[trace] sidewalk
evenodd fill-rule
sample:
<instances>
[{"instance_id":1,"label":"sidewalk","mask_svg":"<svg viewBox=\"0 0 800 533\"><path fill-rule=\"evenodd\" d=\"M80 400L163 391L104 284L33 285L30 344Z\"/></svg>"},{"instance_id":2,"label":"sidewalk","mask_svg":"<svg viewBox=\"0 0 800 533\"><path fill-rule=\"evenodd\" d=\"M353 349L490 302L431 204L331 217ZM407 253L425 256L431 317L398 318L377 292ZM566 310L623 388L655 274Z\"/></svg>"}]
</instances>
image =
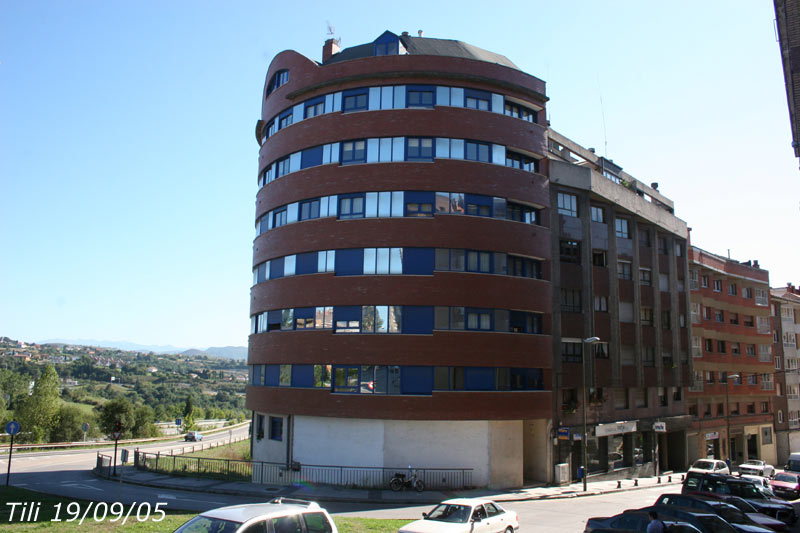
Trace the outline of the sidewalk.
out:
<instances>
[{"instance_id":1,"label":"sidewalk","mask_svg":"<svg viewBox=\"0 0 800 533\"><path fill-rule=\"evenodd\" d=\"M585 493L580 482L560 487L542 486L518 489L493 491L488 489L477 489L458 491L447 491L429 490L419 493L407 490L396 492L385 490L352 489L308 484L289 486L264 485L245 482L229 482L213 479L166 475L136 470L133 466L126 466L122 472L122 482L160 488L208 493L230 494L254 497L262 497L266 500L279 496L283 496L325 502L351 502L396 504L432 504L448 499L482 497L504 502L570 498L665 486L674 486L676 491L680 491L681 474L671 474L671 482L667 476L662 476L660 481L654 477L639 478L637 483L631 479L620 480L618 485L618 480L589 482Z\"/></svg>"}]
</instances>

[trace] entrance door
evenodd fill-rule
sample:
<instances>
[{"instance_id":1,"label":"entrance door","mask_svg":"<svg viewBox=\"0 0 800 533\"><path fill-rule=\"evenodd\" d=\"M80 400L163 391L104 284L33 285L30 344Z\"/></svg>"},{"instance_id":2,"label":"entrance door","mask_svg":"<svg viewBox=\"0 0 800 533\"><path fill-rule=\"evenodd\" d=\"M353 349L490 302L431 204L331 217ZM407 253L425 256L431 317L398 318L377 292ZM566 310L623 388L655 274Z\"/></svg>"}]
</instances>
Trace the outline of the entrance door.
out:
<instances>
[{"instance_id":1,"label":"entrance door","mask_svg":"<svg viewBox=\"0 0 800 533\"><path fill-rule=\"evenodd\" d=\"M758 453L758 435L753 434L747 436L747 455L745 459L758 458L759 454Z\"/></svg>"}]
</instances>

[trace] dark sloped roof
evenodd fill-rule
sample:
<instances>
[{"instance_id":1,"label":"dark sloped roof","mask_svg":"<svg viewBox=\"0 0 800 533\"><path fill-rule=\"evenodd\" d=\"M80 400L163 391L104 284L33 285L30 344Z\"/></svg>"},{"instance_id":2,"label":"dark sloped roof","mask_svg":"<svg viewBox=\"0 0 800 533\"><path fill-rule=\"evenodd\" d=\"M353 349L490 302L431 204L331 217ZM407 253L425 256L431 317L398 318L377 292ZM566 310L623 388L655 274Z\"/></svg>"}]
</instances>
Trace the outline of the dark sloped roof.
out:
<instances>
[{"instance_id":1,"label":"dark sloped roof","mask_svg":"<svg viewBox=\"0 0 800 533\"><path fill-rule=\"evenodd\" d=\"M422 37L400 36L399 38L409 55L425 55L454 57L477 60L498 64L519 70L519 68L505 56L488 51L461 41ZM330 58L325 64L333 63L372 56L374 55L374 43L367 43L344 49Z\"/></svg>"}]
</instances>

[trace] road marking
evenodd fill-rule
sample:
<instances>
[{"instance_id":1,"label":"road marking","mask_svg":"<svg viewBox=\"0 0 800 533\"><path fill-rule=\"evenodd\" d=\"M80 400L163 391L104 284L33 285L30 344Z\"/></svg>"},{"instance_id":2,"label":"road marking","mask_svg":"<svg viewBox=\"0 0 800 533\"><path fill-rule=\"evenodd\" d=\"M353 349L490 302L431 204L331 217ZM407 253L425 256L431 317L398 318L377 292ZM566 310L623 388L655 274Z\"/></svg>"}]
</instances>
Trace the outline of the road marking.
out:
<instances>
[{"instance_id":1,"label":"road marking","mask_svg":"<svg viewBox=\"0 0 800 533\"><path fill-rule=\"evenodd\" d=\"M103 492L103 490L89 485L74 483L66 481L62 481L62 485L66 487L79 488L88 489Z\"/></svg>"},{"instance_id":2,"label":"road marking","mask_svg":"<svg viewBox=\"0 0 800 533\"><path fill-rule=\"evenodd\" d=\"M157 494L157 498L160 499L177 499L174 495L164 494Z\"/></svg>"},{"instance_id":3,"label":"road marking","mask_svg":"<svg viewBox=\"0 0 800 533\"><path fill-rule=\"evenodd\" d=\"M192 501L196 502L216 504L221 505L225 505L226 502L222 502L207 500L203 500L191 499L182 497L180 501ZM166 499L177 500L176 496L169 494L157 494L157 499Z\"/></svg>"}]
</instances>

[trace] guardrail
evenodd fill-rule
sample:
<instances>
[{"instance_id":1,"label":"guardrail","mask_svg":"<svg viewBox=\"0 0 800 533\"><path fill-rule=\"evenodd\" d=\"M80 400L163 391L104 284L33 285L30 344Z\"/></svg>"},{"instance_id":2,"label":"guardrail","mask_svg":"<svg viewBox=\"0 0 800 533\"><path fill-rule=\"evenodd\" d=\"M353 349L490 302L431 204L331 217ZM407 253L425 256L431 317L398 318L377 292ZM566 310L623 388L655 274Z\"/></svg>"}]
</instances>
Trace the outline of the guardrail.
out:
<instances>
[{"instance_id":1,"label":"guardrail","mask_svg":"<svg viewBox=\"0 0 800 533\"><path fill-rule=\"evenodd\" d=\"M14 444L14 451L26 449L76 448L84 447L113 446L114 440L92 440L94 441L78 442L44 443L34 444ZM118 444L122 445L157 442L167 440L173 440L175 436L159 436L161 437L118 440ZM237 429L250 423L250 421L245 421L237 424L225 427L212 429L204 433L205 436L217 435L225 431ZM0 444L0 455L7 453L10 446L7 444Z\"/></svg>"},{"instance_id":2,"label":"guardrail","mask_svg":"<svg viewBox=\"0 0 800 533\"><path fill-rule=\"evenodd\" d=\"M407 468L396 468L293 464L290 468L284 463L207 458L144 452L136 450L134 457L134 467L140 470L172 475L207 477L229 481L242 481L262 484L288 486L307 483L368 489L385 489L396 472L409 473ZM460 490L472 487L472 469L438 468L416 468L427 489L442 490Z\"/></svg>"}]
</instances>

